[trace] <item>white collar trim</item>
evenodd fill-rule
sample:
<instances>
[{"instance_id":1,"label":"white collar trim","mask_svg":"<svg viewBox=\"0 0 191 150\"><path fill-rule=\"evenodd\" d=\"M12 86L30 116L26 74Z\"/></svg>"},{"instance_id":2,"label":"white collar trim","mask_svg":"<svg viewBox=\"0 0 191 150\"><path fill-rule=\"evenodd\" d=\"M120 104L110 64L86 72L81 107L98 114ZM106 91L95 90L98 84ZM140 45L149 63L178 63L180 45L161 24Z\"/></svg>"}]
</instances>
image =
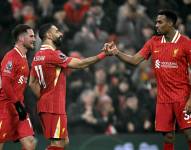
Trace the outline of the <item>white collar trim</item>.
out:
<instances>
[{"instance_id":1,"label":"white collar trim","mask_svg":"<svg viewBox=\"0 0 191 150\"><path fill-rule=\"evenodd\" d=\"M26 55L22 55L22 54L17 47L14 47L14 48L19 54L22 58L26 58Z\"/></svg>"},{"instance_id":2,"label":"white collar trim","mask_svg":"<svg viewBox=\"0 0 191 150\"><path fill-rule=\"evenodd\" d=\"M48 45L41 45L41 46L40 50L44 50L48 49L55 50L52 46Z\"/></svg>"},{"instance_id":3,"label":"white collar trim","mask_svg":"<svg viewBox=\"0 0 191 150\"><path fill-rule=\"evenodd\" d=\"M176 32L171 42L169 43L177 43L177 42L179 39L181 35L176 29ZM161 43L167 43L164 35L163 34L161 41Z\"/></svg>"}]
</instances>

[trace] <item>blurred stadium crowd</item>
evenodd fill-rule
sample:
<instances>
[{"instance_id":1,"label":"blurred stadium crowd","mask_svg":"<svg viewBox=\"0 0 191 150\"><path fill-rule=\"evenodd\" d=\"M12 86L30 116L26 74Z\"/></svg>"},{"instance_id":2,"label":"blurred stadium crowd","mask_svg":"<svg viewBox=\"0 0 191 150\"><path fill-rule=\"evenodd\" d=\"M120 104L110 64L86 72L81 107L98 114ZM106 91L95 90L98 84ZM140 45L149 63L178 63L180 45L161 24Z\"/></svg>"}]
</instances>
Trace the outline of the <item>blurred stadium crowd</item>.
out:
<instances>
[{"instance_id":1,"label":"blurred stadium crowd","mask_svg":"<svg viewBox=\"0 0 191 150\"><path fill-rule=\"evenodd\" d=\"M0 59L12 47L11 34L11 30L17 23L24 23L30 25L38 32L39 26L45 23L50 22L54 23L59 26L64 33L65 37L62 47L64 53L71 56L81 58L97 54L101 49L104 43L110 41L115 41L120 49L130 54L136 53L149 38L155 33L154 28L154 19L159 9L168 8L176 11L179 16L177 27L181 33L191 37L191 0L122 0L0 0ZM154 132L155 101L156 99L156 84L152 70L149 62L143 62L137 69L133 66L125 64L116 58L111 56L111 58L107 58L103 61L85 70L68 70L67 95L68 126L70 134L88 134L101 133L105 134L132 133ZM26 103L31 116L34 128L37 133L41 133L41 127L36 112L36 99L28 87L26 94ZM35 51L30 51L28 56L30 66ZM40 38L36 43L36 51L40 46Z\"/></svg>"}]
</instances>

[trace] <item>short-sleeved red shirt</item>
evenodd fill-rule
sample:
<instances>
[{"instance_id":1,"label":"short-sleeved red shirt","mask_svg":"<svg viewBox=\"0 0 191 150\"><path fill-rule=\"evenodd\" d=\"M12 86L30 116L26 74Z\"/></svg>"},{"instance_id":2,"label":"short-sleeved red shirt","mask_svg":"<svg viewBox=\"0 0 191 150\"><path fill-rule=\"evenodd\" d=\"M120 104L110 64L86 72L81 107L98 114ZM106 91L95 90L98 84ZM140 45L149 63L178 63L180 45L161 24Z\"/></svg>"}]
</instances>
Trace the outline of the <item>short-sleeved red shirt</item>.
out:
<instances>
[{"instance_id":1,"label":"short-sleeved red shirt","mask_svg":"<svg viewBox=\"0 0 191 150\"><path fill-rule=\"evenodd\" d=\"M139 53L141 55L146 59L148 59L151 55L152 59L152 66L154 70L157 82L157 88L158 92L157 97L157 102L160 103L170 103L178 101L182 101L187 100L190 94L189 74L188 69L189 65L191 62L191 40L186 37L182 35L177 31L172 41L167 43L164 36L154 36L148 41L146 43Z\"/></svg>"},{"instance_id":2,"label":"short-sleeved red shirt","mask_svg":"<svg viewBox=\"0 0 191 150\"><path fill-rule=\"evenodd\" d=\"M46 46L42 46L40 50L35 54L32 64L31 72L31 76L32 76L38 79L41 87L41 92L40 90L41 95L38 102L37 107L39 112L46 112L58 114L66 114L65 110L66 92L66 77L67 65L71 60L72 58L65 55L59 50L55 50L55 51L50 48Z\"/></svg>"},{"instance_id":3,"label":"short-sleeved red shirt","mask_svg":"<svg viewBox=\"0 0 191 150\"><path fill-rule=\"evenodd\" d=\"M29 73L29 69L27 60L26 56L23 56L17 48L14 48L8 52L4 57L1 63L1 76L7 76L11 78L12 80L12 86L15 93L14 93L17 98L17 100L23 101L24 99L24 91L26 87L27 82ZM0 100L1 106L3 109L3 104L5 104L9 102L13 102L6 94L3 87L0 90Z\"/></svg>"}]
</instances>

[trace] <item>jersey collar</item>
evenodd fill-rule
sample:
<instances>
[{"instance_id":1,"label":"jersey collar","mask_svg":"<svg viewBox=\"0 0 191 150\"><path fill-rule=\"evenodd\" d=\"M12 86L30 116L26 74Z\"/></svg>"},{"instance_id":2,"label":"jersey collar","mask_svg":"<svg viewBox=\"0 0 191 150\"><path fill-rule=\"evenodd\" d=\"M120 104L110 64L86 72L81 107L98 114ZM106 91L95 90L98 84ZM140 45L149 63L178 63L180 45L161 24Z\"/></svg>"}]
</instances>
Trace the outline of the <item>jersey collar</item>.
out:
<instances>
[{"instance_id":1,"label":"jersey collar","mask_svg":"<svg viewBox=\"0 0 191 150\"><path fill-rule=\"evenodd\" d=\"M40 50L45 50L49 49L54 51L55 50L52 46L48 45L44 45L46 44L42 45L41 46Z\"/></svg>"},{"instance_id":2,"label":"jersey collar","mask_svg":"<svg viewBox=\"0 0 191 150\"><path fill-rule=\"evenodd\" d=\"M177 42L179 39L181 35L178 31L177 29L176 32L171 42L168 43L177 43ZM163 34L161 41L161 43L167 43L164 35Z\"/></svg>"},{"instance_id":3,"label":"jersey collar","mask_svg":"<svg viewBox=\"0 0 191 150\"><path fill-rule=\"evenodd\" d=\"M14 46L14 48L22 58L26 58L26 55L23 55L16 46L15 48Z\"/></svg>"}]
</instances>

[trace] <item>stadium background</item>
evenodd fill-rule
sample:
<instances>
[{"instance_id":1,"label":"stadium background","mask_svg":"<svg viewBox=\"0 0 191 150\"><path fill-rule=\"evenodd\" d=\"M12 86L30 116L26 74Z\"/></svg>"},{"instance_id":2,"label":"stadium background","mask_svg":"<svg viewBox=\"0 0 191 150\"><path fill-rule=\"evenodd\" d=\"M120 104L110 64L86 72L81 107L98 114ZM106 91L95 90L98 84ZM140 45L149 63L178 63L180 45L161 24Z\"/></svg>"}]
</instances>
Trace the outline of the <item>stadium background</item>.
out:
<instances>
[{"instance_id":1,"label":"stadium background","mask_svg":"<svg viewBox=\"0 0 191 150\"><path fill-rule=\"evenodd\" d=\"M86 150L89 145L91 149L118 150L157 150L161 148L161 135L154 132L155 98L156 100L156 83L149 62L144 62L136 68L130 65L125 64L114 57L107 58L103 61L84 70L68 70L67 93L67 103L68 123L70 139L71 143L68 150L78 149L81 150ZM154 20L158 10L168 8L176 11L179 17L177 27L181 33L191 37L191 0L101 0L0 0L0 61L4 55L13 45L11 38L11 30L17 23L25 23L33 27L38 35L38 28L41 24L49 22L57 24L64 33L65 37L62 47L63 52L70 56L81 58L96 55L100 50L105 42L111 41L115 41L120 49L130 54L136 53L149 38L155 33L154 28ZM25 102L31 118L35 132L42 144L38 145L38 150L43 149L47 142L41 136L42 131L36 111L36 98L31 92L30 88L27 88L25 95ZM183 136L178 134L177 140L176 149L186 149ZM28 59L30 64L34 54L39 48L41 41L37 36L36 49L28 53ZM4 149L15 149L19 148L19 144L7 143ZM81 117L86 111L90 111L92 116L85 121ZM84 109L90 106L88 110Z\"/></svg>"}]
</instances>

